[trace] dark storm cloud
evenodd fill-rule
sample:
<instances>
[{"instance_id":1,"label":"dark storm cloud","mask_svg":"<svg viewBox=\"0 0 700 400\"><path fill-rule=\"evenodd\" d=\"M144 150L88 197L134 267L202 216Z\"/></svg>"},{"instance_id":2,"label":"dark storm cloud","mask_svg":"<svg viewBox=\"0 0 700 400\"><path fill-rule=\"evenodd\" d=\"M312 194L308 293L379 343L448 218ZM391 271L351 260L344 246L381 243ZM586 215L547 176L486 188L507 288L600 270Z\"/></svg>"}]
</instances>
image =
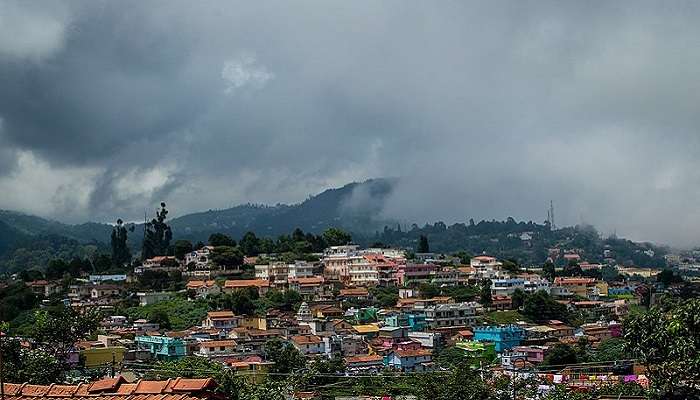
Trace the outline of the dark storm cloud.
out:
<instances>
[{"instance_id":1,"label":"dark storm cloud","mask_svg":"<svg viewBox=\"0 0 700 400\"><path fill-rule=\"evenodd\" d=\"M560 224L587 222L637 238L690 245L700 220L695 203L700 193L699 126L700 83L695 77L700 58L699 6L694 2L637 2L592 3L572 2L440 2L407 4L399 1L213 2L156 1L108 2L22 2L0 5L0 187L9 191L44 184L54 192L28 203L6 198L0 205L74 219L136 219L164 197L179 213L246 202L296 201L326 187L376 176L400 176L401 183L384 208L384 214L420 223L440 219L447 221L511 216L542 221L549 200L554 199Z\"/></svg>"}]
</instances>

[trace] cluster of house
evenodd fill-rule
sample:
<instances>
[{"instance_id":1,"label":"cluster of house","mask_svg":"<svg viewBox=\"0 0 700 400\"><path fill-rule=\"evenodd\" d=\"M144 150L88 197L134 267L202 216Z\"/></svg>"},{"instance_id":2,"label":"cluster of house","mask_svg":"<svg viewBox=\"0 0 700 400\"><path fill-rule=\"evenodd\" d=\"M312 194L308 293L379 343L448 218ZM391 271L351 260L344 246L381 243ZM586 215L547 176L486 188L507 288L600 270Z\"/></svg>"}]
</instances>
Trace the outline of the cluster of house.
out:
<instances>
[{"instance_id":1,"label":"cluster of house","mask_svg":"<svg viewBox=\"0 0 700 400\"><path fill-rule=\"evenodd\" d=\"M395 308L379 309L374 307L345 309L333 301L304 302L295 314L272 310L265 316L238 315L228 310L208 312L200 324L183 331L167 331L146 320L127 321L126 317L112 316L104 321L103 326L108 334L98 336L97 341L77 343L74 363L78 361L78 353L87 367L108 366L112 364L149 362L153 360L173 360L188 356L196 356L218 361L243 374L263 374L272 364L264 358L264 346L270 339L277 339L288 343L307 357L330 357L335 354L343 355L348 374L374 373L387 368L408 372L420 372L434 369L433 354L435 349L452 345L471 355L472 360L492 363L499 356L504 369L524 368L542 362L552 344L560 342L574 344L583 336L593 343L621 334L620 324L615 322L599 322L575 328L556 320L540 325L521 323L503 326L480 325L478 317L484 310L475 302L456 302L448 296L428 299L401 299Z\"/></svg>"},{"instance_id":2,"label":"cluster of house","mask_svg":"<svg viewBox=\"0 0 700 400\"><path fill-rule=\"evenodd\" d=\"M620 335L620 324L615 322L625 315L630 304L636 301L637 285L629 281L613 285L593 278L579 277L558 277L551 281L536 273L508 271L496 257L485 255L474 256L467 265L452 257L429 253L419 254L410 261L400 249L362 249L354 245L329 247L316 262L283 262L267 256L265 264L248 257L245 262L254 267L254 279L221 279L210 258L213 248L207 247L188 253L181 262L172 257L157 257L145 261L130 275L95 275L68 287L67 301L74 306L111 306L128 295L137 297L142 306L170 299L176 293L164 292L127 293L128 283L146 270L183 271L190 298L205 298L242 289L257 290L261 296L270 290L296 290L304 301L296 312L271 309L264 315L237 315L229 310L210 311L197 325L181 331L163 329L156 323L142 319L131 321L122 316L111 316L103 321L104 334L93 341L77 343L73 362L80 360L88 367L148 363L154 360L173 360L188 356L203 357L218 361L239 372L258 376L272 365L264 353L265 344L273 338L285 342L310 358L342 355L348 374L366 374L388 369L410 372L430 371L436 367L433 358L436 349L452 346L472 356L471 361L492 363L497 359L504 370L526 369L541 362L555 343L577 343L583 336L593 344ZM485 312L513 309L512 298L517 289L529 294L544 290L571 309L585 311L594 323L573 327L554 320L541 324L484 325ZM420 283L429 283L441 287L479 284L487 278L491 281L492 304L487 308L476 302L461 302L447 296L426 298L419 293ZM377 308L372 287L396 287L399 294L398 302L391 307ZM46 280L29 283L32 289L46 296L56 293L57 287ZM582 269L595 269L603 266L582 261L577 260ZM567 252L563 256L576 258L577 254Z\"/></svg>"},{"instance_id":3,"label":"cluster of house","mask_svg":"<svg viewBox=\"0 0 700 400\"><path fill-rule=\"evenodd\" d=\"M118 362L135 363L195 356L216 360L242 373L263 374L271 364L265 357L264 344L274 338L290 344L309 358L342 355L349 374L373 373L387 368L407 372L434 370L433 351L444 346L453 346L473 356L472 360L490 362L498 359L504 369L527 368L544 360L548 350L556 343L575 343L584 336L592 343L620 335L619 317L625 315L630 299L620 295L634 293L634 286L614 287L593 278L558 277L552 282L536 274L508 272L494 256L482 255L472 258L469 265L451 266L454 261L428 254L421 255L423 262L408 262L403 252L393 249L361 249L356 246L336 246L326 250L318 263L299 261L293 263L273 261L255 266L255 278L220 280L192 277L186 286L193 296L204 298L241 289L255 289L263 296L270 289L299 291L304 301L295 313L272 309L265 315L237 315L229 310L210 311L198 325L182 331L163 330L158 325L146 320L127 321L126 317L112 316L103 323L108 334L100 336L97 341L80 343L78 349L86 365L95 366ZM543 324L484 325L481 317L488 311L512 309L512 294L519 289L527 293L546 291L569 307L593 312L598 322L574 328L556 320ZM450 297L421 298L417 286L425 282L441 286L465 285L479 282L490 278L493 303L488 310L476 302L459 302ZM354 307L353 304L374 304L370 287L398 287L399 298L394 307ZM167 293L139 293L142 304L161 301L171 295ZM194 252L190 263L209 261ZM105 284L92 284L91 293Z\"/></svg>"}]
</instances>

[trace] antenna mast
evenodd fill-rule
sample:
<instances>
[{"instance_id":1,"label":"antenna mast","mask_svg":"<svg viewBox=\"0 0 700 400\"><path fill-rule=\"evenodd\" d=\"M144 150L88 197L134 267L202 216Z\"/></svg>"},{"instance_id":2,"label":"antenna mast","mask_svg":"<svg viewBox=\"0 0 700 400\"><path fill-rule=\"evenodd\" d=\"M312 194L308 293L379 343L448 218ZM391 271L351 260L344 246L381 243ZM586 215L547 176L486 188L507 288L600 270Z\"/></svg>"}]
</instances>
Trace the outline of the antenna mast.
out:
<instances>
[{"instance_id":1,"label":"antenna mast","mask_svg":"<svg viewBox=\"0 0 700 400\"><path fill-rule=\"evenodd\" d=\"M550 200L550 208L548 213L549 215L550 220L550 224L551 230L556 230L556 227L554 215L554 209L553 202L554 201Z\"/></svg>"}]
</instances>

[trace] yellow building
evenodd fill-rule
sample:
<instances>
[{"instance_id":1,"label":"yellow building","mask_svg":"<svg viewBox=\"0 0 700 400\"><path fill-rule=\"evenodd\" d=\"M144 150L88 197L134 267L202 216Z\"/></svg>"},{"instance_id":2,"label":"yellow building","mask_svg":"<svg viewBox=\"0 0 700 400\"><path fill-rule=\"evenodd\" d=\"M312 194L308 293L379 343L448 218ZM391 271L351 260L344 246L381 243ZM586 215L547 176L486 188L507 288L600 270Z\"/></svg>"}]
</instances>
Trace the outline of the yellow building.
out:
<instances>
[{"instance_id":1,"label":"yellow building","mask_svg":"<svg viewBox=\"0 0 700 400\"><path fill-rule=\"evenodd\" d=\"M250 383L258 384L263 382L268 374L269 366L275 364L271 362L263 362L257 355L243 360L230 362L226 364L234 371L236 375L244 376Z\"/></svg>"},{"instance_id":2,"label":"yellow building","mask_svg":"<svg viewBox=\"0 0 700 400\"><path fill-rule=\"evenodd\" d=\"M601 281L597 281L596 284L597 289L598 287L598 291L600 296L608 296L608 290L609 286L607 282Z\"/></svg>"},{"instance_id":3,"label":"yellow building","mask_svg":"<svg viewBox=\"0 0 700 400\"><path fill-rule=\"evenodd\" d=\"M238 327L241 327L249 329L267 330L266 318L254 317L244 317L239 320Z\"/></svg>"},{"instance_id":4,"label":"yellow building","mask_svg":"<svg viewBox=\"0 0 700 400\"><path fill-rule=\"evenodd\" d=\"M96 367L110 367L112 364L119 365L123 362L126 351L126 348L121 346L117 346L113 347L94 347L80 351L81 357L84 361L84 365L89 368Z\"/></svg>"},{"instance_id":5,"label":"yellow building","mask_svg":"<svg viewBox=\"0 0 700 400\"><path fill-rule=\"evenodd\" d=\"M631 277L631 276L638 275L644 278L651 278L656 276L661 271L657 269L646 268L630 267L622 267L618 266L617 269L620 274Z\"/></svg>"},{"instance_id":6,"label":"yellow building","mask_svg":"<svg viewBox=\"0 0 700 400\"><path fill-rule=\"evenodd\" d=\"M376 324L368 324L364 325L355 325L352 327L355 331L356 333L360 335L364 335L368 337L375 337L378 335L379 331L380 330L378 325Z\"/></svg>"}]
</instances>

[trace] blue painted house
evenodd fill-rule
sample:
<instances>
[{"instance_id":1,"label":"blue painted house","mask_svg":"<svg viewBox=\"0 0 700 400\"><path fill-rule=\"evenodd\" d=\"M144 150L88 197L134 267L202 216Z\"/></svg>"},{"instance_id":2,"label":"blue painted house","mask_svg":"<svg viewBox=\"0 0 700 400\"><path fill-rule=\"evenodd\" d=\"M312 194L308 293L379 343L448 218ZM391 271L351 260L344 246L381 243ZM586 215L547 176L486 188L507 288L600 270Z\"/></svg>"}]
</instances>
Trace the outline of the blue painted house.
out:
<instances>
[{"instance_id":1,"label":"blue painted house","mask_svg":"<svg viewBox=\"0 0 700 400\"><path fill-rule=\"evenodd\" d=\"M495 350L499 353L519 345L525 337L525 331L520 327L513 325L508 325L506 326L492 326L476 327L474 330L474 340L479 341L492 342L495 346Z\"/></svg>"},{"instance_id":2,"label":"blue painted house","mask_svg":"<svg viewBox=\"0 0 700 400\"><path fill-rule=\"evenodd\" d=\"M393 327L409 327L411 331L416 332L424 331L426 326L425 315L420 314L406 313L394 313L396 314L391 314L385 317L384 321L386 326Z\"/></svg>"},{"instance_id":3,"label":"blue painted house","mask_svg":"<svg viewBox=\"0 0 700 400\"><path fill-rule=\"evenodd\" d=\"M423 332L426 328L426 318L424 314L408 314L408 325L411 329L411 331L416 332Z\"/></svg>"},{"instance_id":4,"label":"blue painted house","mask_svg":"<svg viewBox=\"0 0 700 400\"><path fill-rule=\"evenodd\" d=\"M164 336L136 336L135 341L139 349L147 350L152 354L154 358L161 360L175 360L186 356L186 348L185 344L181 339Z\"/></svg>"}]
</instances>

